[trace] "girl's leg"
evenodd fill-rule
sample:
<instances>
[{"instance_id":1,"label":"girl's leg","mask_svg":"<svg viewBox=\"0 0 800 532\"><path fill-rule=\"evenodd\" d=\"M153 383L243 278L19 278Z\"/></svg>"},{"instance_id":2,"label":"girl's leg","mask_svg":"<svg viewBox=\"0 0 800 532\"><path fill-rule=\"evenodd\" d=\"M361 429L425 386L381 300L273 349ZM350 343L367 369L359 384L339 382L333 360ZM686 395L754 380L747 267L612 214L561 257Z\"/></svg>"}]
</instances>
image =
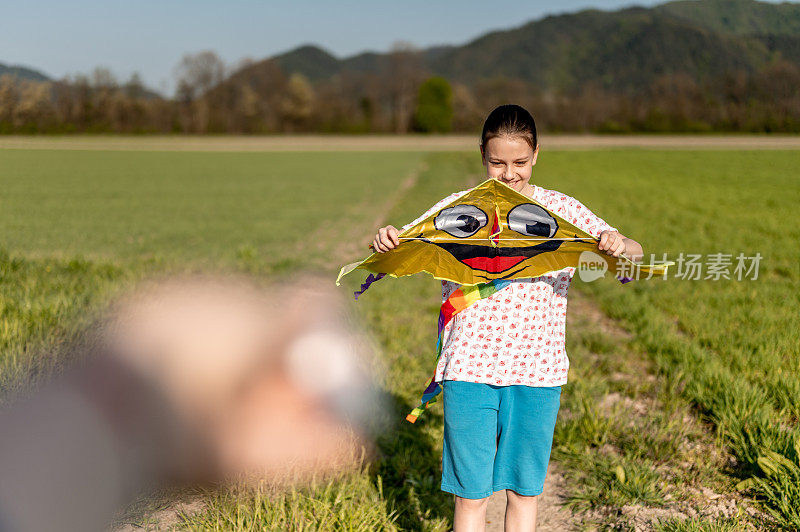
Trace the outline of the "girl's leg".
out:
<instances>
[{"instance_id":1,"label":"girl's leg","mask_svg":"<svg viewBox=\"0 0 800 532\"><path fill-rule=\"evenodd\" d=\"M454 381L444 381L444 425L442 489L455 495L454 531L458 532L485 531L485 516L489 497L492 493L493 465L497 444L497 425L498 393L488 384Z\"/></svg>"},{"instance_id":2,"label":"girl's leg","mask_svg":"<svg viewBox=\"0 0 800 532\"><path fill-rule=\"evenodd\" d=\"M538 496L526 496L518 494L511 490L506 490L507 498L507 503L505 515L505 532L534 532L536 529L536 525L538 506Z\"/></svg>"},{"instance_id":3,"label":"girl's leg","mask_svg":"<svg viewBox=\"0 0 800 532\"><path fill-rule=\"evenodd\" d=\"M485 529L486 512L489 498L473 499L469 499L455 496L454 528L452 532L483 532Z\"/></svg>"}]
</instances>

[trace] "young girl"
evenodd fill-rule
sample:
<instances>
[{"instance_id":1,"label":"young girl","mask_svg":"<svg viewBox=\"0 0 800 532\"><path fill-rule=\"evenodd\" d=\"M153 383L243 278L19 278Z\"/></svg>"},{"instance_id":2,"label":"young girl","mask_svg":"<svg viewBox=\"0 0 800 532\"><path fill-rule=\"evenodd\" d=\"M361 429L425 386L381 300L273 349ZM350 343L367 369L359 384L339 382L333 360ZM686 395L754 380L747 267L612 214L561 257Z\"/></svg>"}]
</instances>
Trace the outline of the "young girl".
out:
<instances>
[{"instance_id":1,"label":"young girl","mask_svg":"<svg viewBox=\"0 0 800 532\"><path fill-rule=\"evenodd\" d=\"M495 491L506 490L505 530L535 530L538 495L542 492L549 458L562 385L566 383L569 363L564 349L567 291L575 269L566 268L534 278L518 279L489 297L478 301L454 316L442 334L443 349L436 370L436 381L442 383L444 423L442 490L455 494L454 531L484 530L488 498ZM487 175L534 199L556 214L599 239L598 250L616 257L623 253L634 259L643 256L641 245L625 237L572 197L530 183L539 150L534 120L526 110L516 105L503 105L493 110L486 119L482 132L480 150ZM398 230L392 226L380 228L372 244L377 252L385 252L397 246L399 233L445 206L467 191L462 191L444 198L416 220ZM442 287L443 301L460 286L445 280Z\"/></svg>"}]
</instances>

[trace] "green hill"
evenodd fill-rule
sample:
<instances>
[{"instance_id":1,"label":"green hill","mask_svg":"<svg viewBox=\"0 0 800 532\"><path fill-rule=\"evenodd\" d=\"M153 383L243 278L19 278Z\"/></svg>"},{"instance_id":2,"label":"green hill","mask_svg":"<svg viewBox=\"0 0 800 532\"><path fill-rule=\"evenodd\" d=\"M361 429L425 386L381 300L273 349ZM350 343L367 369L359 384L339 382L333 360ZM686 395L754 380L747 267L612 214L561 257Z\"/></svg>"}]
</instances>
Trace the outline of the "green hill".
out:
<instances>
[{"instance_id":1,"label":"green hill","mask_svg":"<svg viewBox=\"0 0 800 532\"><path fill-rule=\"evenodd\" d=\"M686 0L673 2L656 7L656 10L709 29L716 32L740 35L758 35L763 34L800 36L800 5L788 2L777 4L744 0Z\"/></svg>"},{"instance_id":2,"label":"green hill","mask_svg":"<svg viewBox=\"0 0 800 532\"><path fill-rule=\"evenodd\" d=\"M278 55L273 59L281 68L284 72L291 73L298 73L303 75L310 80L315 81L322 79L326 79L340 72L341 70L341 62L331 54L319 47L312 45L304 45L283 54ZM249 68L258 67L258 63Z\"/></svg>"},{"instance_id":3,"label":"green hill","mask_svg":"<svg viewBox=\"0 0 800 532\"><path fill-rule=\"evenodd\" d=\"M584 11L579 13L546 18L513 30L488 34L439 58L432 66L433 71L455 80L472 83L480 79L500 76L528 81L547 89L571 90L591 82L612 90L633 89L649 83L657 76L682 71L696 78L718 75L722 72L741 69L751 71L766 63L771 55L764 44L754 39L714 33L653 10L634 8L616 12Z\"/></svg>"},{"instance_id":4,"label":"green hill","mask_svg":"<svg viewBox=\"0 0 800 532\"><path fill-rule=\"evenodd\" d=\"M422 50L417 55L421 70L472 86L482 80L502 77L530 82L544 90L573 91L592 83L607 90L627 92L648 85L663 74L684 73L699 81L734 71L755 72L779 58L800 63L800 4L775 4L746 0L705 0L672 2L651 8L630 8L611 12L592 10L543 18L509 30L488 33L462 46L440 47ZM299 72L316 83L347 72L384 74L391 69L390 54L368 52L340 60L317 46L304 46L272 58L286 73Z\"/></svg>"},{"instance_id":5,"label":"green hill","mask_svg":"<svg viewBox=\"0 0 800 532\"><path fill-rule=\"evenodd\" d=\"M48 76L36 70L21 66L11 66L0 63L0 76L5 75L10 75L20 79L36 81L49 81L50 79Z\"/></svg>"}]
</instances>

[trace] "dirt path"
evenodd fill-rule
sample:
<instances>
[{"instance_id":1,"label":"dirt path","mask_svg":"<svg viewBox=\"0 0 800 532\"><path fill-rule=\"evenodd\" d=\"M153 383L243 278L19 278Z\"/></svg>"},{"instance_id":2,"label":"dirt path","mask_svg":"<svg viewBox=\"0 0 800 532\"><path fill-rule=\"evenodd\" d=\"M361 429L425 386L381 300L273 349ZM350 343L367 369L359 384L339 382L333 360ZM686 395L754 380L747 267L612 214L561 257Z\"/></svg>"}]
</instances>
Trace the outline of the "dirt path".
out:
<instances>
[{"instance_id":1,"label":"dirt path","mask_svg":"<svg viewBox=\"0 0 800 532\"><path fill-rule=\"evenodd\" d=\"M120 511L107 528L105 532L136 532L169 530L174 529L180 525L183 515L189 515L201 512L206 508L206 501L203 491L193 488L172 488L161 490L151 494L143 495Z\"/></svg>"},{"instance_id":2,"label":"dirt path","mask_svg":"<svg viewBox=\"0 0 800 532\"><path fill-rule=\"evenodd\" d=\"M543 492L539 497L537 532L564 532L576 529L571 511L563 506L566 499L566 483L557 463L550 462ZM486 532L502 532L504 528L504 516L506 501L505 491L497 492L490 498L486 518Z\"/></svg>"},{"instance_id":3,"label":"dirt path","mask_svg":"<svg viewBox=\"0 0 800 532\"><path fill-rule=\"evenodd\" d=\"M38 136L0 135L0 149L81 150L106 151L216 151L224 152L347 151L477 151L478 141L477 135L328 135L220 136L89 136ZM623 148L661 149L737 149L800 149L800 135L556 135L543 134L539 140L544 149L554 150L618 149Z\"/></svg>"}]
</instances>

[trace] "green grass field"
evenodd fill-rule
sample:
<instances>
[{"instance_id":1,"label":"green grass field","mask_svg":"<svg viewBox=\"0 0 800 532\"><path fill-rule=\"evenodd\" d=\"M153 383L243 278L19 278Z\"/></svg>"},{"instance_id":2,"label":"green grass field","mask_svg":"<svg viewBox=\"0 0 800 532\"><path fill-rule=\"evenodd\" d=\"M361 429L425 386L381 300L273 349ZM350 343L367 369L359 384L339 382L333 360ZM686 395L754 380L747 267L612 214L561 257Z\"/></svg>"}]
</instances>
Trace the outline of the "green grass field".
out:
<instances>
[{"instance_id":1,"label":"green grass field","mask_svg":"<svg viewBox=\"0 0 800 532\"><path fill-rule=\"evenodd\" d=\"M570 383L565 386L552 456L564 470L576 522L584 526L626 526L625 506L675 511L689 521L665 515L660 530L737 530L747 526L800 528L800 357L800 271L794 214L800 201L797 151L617 151L542 152L533 176L536 183L574 196L624 233L642 243L647 253L761 255L758 280L643 281L622 286L610 280L574 285L568 328ZM60 347L88 320L87 310L141 278L165 271L224 268L271 279L304 270L333 277L340 264L362 257L377 223L403 224L448 193L479 182L482 169L476 154L392 152L309 153L192 153L0 150L0 382L6 392L61 367ZM226 490L202 493L205 511L185 518L179 528L231 530L287 529L446 530L452 519L451 498L438 490L442 416L438 405L414 426L401 422L432 366L438 291L437 282L420 276L376 284L354 308L377 337L389 370L382 385L394 399L398 424L379 441L379 459L346 478L279 496ZM737 502L739 513L722 517L704 511L703 487ZM604 323L586 318L588 311L599 310Z\"/></svg>"}]
</instances>

